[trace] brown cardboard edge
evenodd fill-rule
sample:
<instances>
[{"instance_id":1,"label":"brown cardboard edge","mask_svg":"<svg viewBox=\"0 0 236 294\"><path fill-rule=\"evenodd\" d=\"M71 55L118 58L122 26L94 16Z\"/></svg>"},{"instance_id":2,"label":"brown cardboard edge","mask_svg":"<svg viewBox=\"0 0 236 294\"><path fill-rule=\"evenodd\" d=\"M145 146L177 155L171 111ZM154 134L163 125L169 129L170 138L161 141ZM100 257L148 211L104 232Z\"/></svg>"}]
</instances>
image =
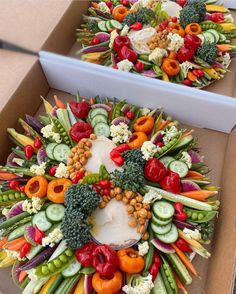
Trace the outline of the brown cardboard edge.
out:
<instances>
[{"instance_id":1,"label":"brown cardboard edge","mask_svg":"<svg viewBox=\"0 0 236 294\"><path fill-rule=\"evenodd\" d=\"M39 61L37 59L19 86L15 91L13 95L10 97L8 102L2 110L0 117L0 137L2 142L9 141L9 139L6 130L8 127L12 127L17 128L17 120L19 116L23 117L27 113L32 114L36 112L41 103L40 98L33 103L32 102L31 97L40 97L40 95L46 95L49 90L49 85L45 78L44 74L40 65ZM9 153L9 144L2 144L1 149L0 158L0 162L3 163ZM13 109L17 109L17 116L15 116ZM11 125L8 124L9 120L14 123Z\"/></svg>"}]
</instances>

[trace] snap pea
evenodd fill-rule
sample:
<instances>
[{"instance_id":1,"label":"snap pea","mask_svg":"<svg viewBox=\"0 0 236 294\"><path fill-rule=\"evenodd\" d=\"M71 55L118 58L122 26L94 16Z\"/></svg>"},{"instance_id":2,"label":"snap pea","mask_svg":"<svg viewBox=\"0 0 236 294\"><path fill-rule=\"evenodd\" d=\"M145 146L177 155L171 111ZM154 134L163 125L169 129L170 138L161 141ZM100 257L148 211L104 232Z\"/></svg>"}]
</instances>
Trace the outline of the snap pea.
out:
<instances>
[{"instance_id":1,"label":"snap pea","mask_svg":"<svg viewBox=\"0 0 236 294\"><path fill-rule=\"evenodd\" d=\"M0 224L0 229L6 229L10 227L14 224L20 221L29 216L30 216L28 212L24 212L22 213L17 215L13 217L8 219L5 221L1 223Z\"/></svg>"},{"instance_id":2,"label":"snap pea","mask_svg":"<svg viewBox=\"0 0 236 294\"><path fill-rule=\"evenodd\" d=\"M125 101L123 100L119 102L115 105L114 111L113 109L112 119L114 119L120 116L121 116L122 112L121 110L125 103Z\"/></svg>"},{"instance_id":3,"label":"snap pea","mask_svg":"<svg viewBox=\"0 0 236 294\"><path fill-rule=\"evenodd\" d=\"M72 277L66 278L57 289L55 292L55 294L69 294L75 285L78 281L80 279L81 275L79 274L80 275L76 275Z\"/></svg>"},{"instance_id":4,"label":"snap pea","mask_svg":"<svg viewBox=\"0 0 236 294\"><path fill-rule=\"evenodd\" d=\"M206 62L200 58L196 56L194 56L194 61L198 64L205 68L211 68L211 65L210 65Z\"/></svg>"},{"instance_id":5,"label":"snap pea","mask_svg":"<svg viewBox=\"0 0 236 294\"><path fill-rule=\"evenodd\" d=\"M46 293L47 294L54 294L56 290L62 282L64 278L63 278L62 274L58 274L58 275L55 280L49 288Z\"/></svg>"},{"instance_id":6,"label":"snap pea","mask_svg":"<svg viewBox=\"0 0 236 294\"><path fill-rule=\"evenodd\" d=\"M149 250L147 254L146 254L144 258L145 260L145 266L143 272L144 274L148 274L148 271L152 263L154 254L155 248L151 242L153 240L154 236L154 234L152 230L150 225L148 226L149 238L148 242L149 244Z\"/></svg>"},{"instance_id":7,"label":"snap pea","mask_svg":"<svg viewBox=\"0 0 236 294\"><path fill-rule=\"evenodd\" d=\"M218 24L214 22L208 21L206 22L204 22L200 23L200 25L203 31L208 31L206 30L213 29L219 31L219 32L222 31L222 27Z\"/></svg>"},{"instance_id":8,"label":"snap pea","mask_svg":"<svg viewBox=\"0 0 236 294\"><path fill-rule=\"evenodd\" d=\"M49 277L58 273L59 273L67 267L73 262L74 258L74 252L73 250L68 248L69 249L64 250L61 254L49 262L44 262L46 263L41 264L37 267L35 272L37 276L42 277Z\"/></svg>"},{"instance_id":9,"label":"snap pea","mask_svg":"<svg viewBox=\"0 0 236 294\"><path fill-rule=\"evenodd\" d=\"M82 183L85 184L89 184L89 185L99 182L101 179L101 177L99 173L93 173L88 175L87 175L83 178Z\"/></svg>"},{"instance_id":10,"label":"snap pea","mask_svg":"<svg viewBox=\"0 0 236 294\"><path fill-rule=\"evenodd\" d=\"M213 219L219 213L216 211L208 211L196 210L185 207L184 206L184 211L187 215L188 216L188 220L197 223L202 223L207 222Z\"/></svg>"},{"instance_id":11,"label":"snap pea","mask_svg":"<svg viewBox=\"0 0 236 294\"><path fill-rule=\"evenodd\" d=\"M72 147L72 143L70 138L65 129L61 123L58 119L53 117L52 120L53 123L55 127L59 133L61 137L63 143L69 146L70 147Z\"/></svg>"},{"instance_id":12,"label":"snap pea","mask_svg":"<svg viewBox=\"0 0 236 294\"><path fill-rule=\"evenodd\" d=\"M26 199L26 195L24 193L17 190L7 190L9 191L5 191L1 193L0 194L0 205L9 205L9 201L10 203Z\"/></svg>"},{"instance_id":13,"label":"snap pea","mask_svg":"<svg viewBox=\"0 0 236 294\"><path fill-rule=\"evenodd\" d=\"M24 279L22 283L20 285L21 290L22 289L26 288L26 287L29 283L31 281L29 277L25 278L27 279Z\"/></svg>"},{"instance_id":14,"label":"snap pea","mask_svg":"<svg viewBox=\"0 0 236 294\"><path fill-rule=\"evenodd\" d=\"M164 156L166 154L171 151L173 147L179 143L182 133L183 132L179 132L171 141L160 149L155 155L155 157L160 158Z\"/></svg>"},{"instance_id":15,"label":"snap pea","mask_svg":"<svg viewBox=\"0 0 236 294\"><path fill-rule=\"evenodd\" d=\"M162 257L162 260L163 262L160 268L160 272L162 277L168 293L173 293L177 294L178 292L178 288L174 277L173 272L168 262Z\"/></svg>"},{"instance_id":16,"label":"snap pea","mask_svg":"<svg viewBox=\"0 0 236 294\"><path fill-rule=\"evenodd\" d=\"M110 179L110 175L105 166L106 165L101 165L99 169L99 174L101 179Z\"/></svg>"}]
</instances>

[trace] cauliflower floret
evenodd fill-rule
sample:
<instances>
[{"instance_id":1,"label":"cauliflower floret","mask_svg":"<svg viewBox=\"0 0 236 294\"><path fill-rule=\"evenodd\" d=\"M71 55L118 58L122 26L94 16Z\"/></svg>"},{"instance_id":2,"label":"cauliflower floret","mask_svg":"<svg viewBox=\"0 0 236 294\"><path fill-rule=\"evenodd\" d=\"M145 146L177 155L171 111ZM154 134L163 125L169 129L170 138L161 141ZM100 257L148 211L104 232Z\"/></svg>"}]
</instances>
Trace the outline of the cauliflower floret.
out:
<instances>
[{"instance_id":1,"label":"cauliflower floret","mask_svg":"<svg viewBox=\"0 0 236 294\"><path fill-rule=\"evenodd\" d=\"M153 62L154 63L159 66L161 65L162 61L162 59L168 55L168 53L166 49L156 48L155 48L149 56L149 61Z\"/></svg>"},{"instance_id":2,"label":"cauliflower floret","mask_svg":"<svg viewBox=\"0 0 236 294\"><path fill-rule=\"evenodd\" d=\"M135 281L134 286L130 285L126 285L121 289L127 294L150 294L152 289L153 289L154 285L152 281L152 275L150 274L146 277L141 277L143 276L137 277L136 277Z\"/></svg>"},{"instance_id":3,"label":"cauliflower floret","mask_svg":"<svg viewBox=\"0 0 236 294\"><path fill-rule=\"evenodd\" d=\"M193 68L193 65L188 61L182 63L181 62L180 67L183 73L185 79L187 76L187 74L189 70Z\"/></svg>"},{"instance_id":4,"label":"cauliflower floret","mask_svg":"<svg viewBox=\"0 0 236 294\"><path fill-rule=\"evenodd\" d=\"M155 191L151 189L144 195L143 202L143 203L148 204L150 204L158 200L161 200L162 198L162 196Z\"/></svg>"},{"instance_id":5,"label":"cauliflower floret","mask_svg":"<svg viewBox=\"0 0 236 294\"><path fill-rule=\"evenodd\" d=\"M50 138L50 137L57 143L61 143L62 139L61 141L60 134L55 132L54 129L54 125L52 124L48 124L50 125L47 125L41 129L41 133L42 133L44 138Z\"/></svg>"},{"instance_id":6,"label":"cauliflower floret","mask_svg":"<svg viewBox=\"0 0 236 294\"><path fill-rule=\"evenodd\" d=\"M159 151L161 148L157 146L150 141L145 141L142 146L141 149L141 150L143 154L143 158L147 160L149 160L149 159L154 157L155 153Z\"/></svg>"},{"instance_id":7,"label":"cauliflower floret","mask_svg":"<svg viewBox=\"0 0 236 294\"><path fill-rule=\"evenodd\" d=\"M22 204L22 209L23 211L27 211L30 214L36 213L41 210L42 205L43 207L44 201L45 200L43 200L38 197L32 197L32 201L30 201L26 199Z\"/></svg>"},{"instance_id":8,"label":"cauliflower floret","mask_svg":"<svg viewBox=\"0 0 236 294\"><path fill-rule=\"evenodd\" d=\"M123 60L118 63L117 64L118 69L124 71L129 72L133 67L133 63L128 60L129 59L125 59Z\"/></svg>"},{"instance_id":9,"label":"cauliflower floret","mask_svg":"<svg viewBox=\"0 0 236 294\"><path fill-rule=\"evenodd\" d=\"M165 129L167 130L165 130L160 133L164 135L163 137L163 141L165 145L169 143L178 133L178 129L174 126L170 126L172 127Z\"/></svg>"},{"instance_id":10,"label":"cauliflower floret","mask_svg":"<svg viewBox=\"0 0 236 294\"><path fill-rule=\"evenodd\" d=\"M120 34L122 36L126 36L128 34L129 30L129 26L127 25L125 25L121 31Z\"/></svg>"},{"instance_id":11,"label":"cauliflower floret","mask_svg":"<svg viewBox=\"0 0 236 294\"><path fill-rule=\"evenodd\" d=\"M100 2L98 5L99 8L102 12L110 14L111 13L109 7L107 6L105 2Z\"/></svg>"},{"instance_id":12,"label":"cauliflower floret","mask_svg":"<svg viewBox=\"0 0 236 294\"><path fill-rule=\"evenodd\" d=\"M129 132L128 126L124 123L120 123L119 125L111 125L110 129L113 142L117 144L118 143L124 143L128 141L132 134L130 130Z\"/></svg>"},{"instance_id":13,"label":"cauliflower floret","mask_svg":"<svg viewBox=\"0 0 236 294\"><path fill-rule=\"evenodd\" d=\"M142 256L146 255L148 253L149 249L149 245L147 241L146 241L142 243L139 243L138 245L139 255Z\"/></svg>"},{"instance_id":14,"label":"cauliflower floret","mask_svg":"<svg viewBox=\"0 0 236 294\"><path fill-rule=\"evenodd\" d=\"M116 30L113 30L110 35L109 49L110 47L112 50L114 43L114 41L117 36L119 36L119 35Z\"/></svg>"},{"instance_id":15,"label":"cauliflower floret","mask_svg":"<svg viewBox=\"0 0 236 294\"><path fill-rule=\"evenodd\" d=\"M55 228L52 232L48 234L48 236L43 238L42 241L42 246L44 247L50 245L48 246L52 247L56 244L60 242L62 240L63 236L62 232L58 226L57 228Z\"/></svg>"},{"instance_id":16,"label":"cauliflower floret","mask_svg":"<svg viewBox=\"0 0 236 294\"><path fill-rule=\"evenodd\" d=\"M185 163L188 167L190 169L192 165L192 160L190 155L185 151L183 151L181 155L181 158L179 160Z\"/></svg>"},{"instance_id":17,"label":"cauliflower floret","mask_svg":"<svg viewBox=\"0 0 236 294\"><path fill-rule=\"evenodd\" d=\"M167 48L168 50L177 52L180 48L180 47L184 45L184 38L183 38L179 35L177 34L169 33L167 37L168 40L170 40L170 42Z\"/></svg>"},{"instance_id":18,"label":"cauliflower floret","mask_svg":"<svg viewBox=\"0 0 236 294\"><path fill-rule=\"evenodd\" d=\"M201 240L201 234L198 229L195 229L194 231L187 228L184 228L183 232L187 235L185 236L191 239L193 239L197 241Z\"/></svg>"},{"instance_id":19,"label":"cauliflower floret","mask_svg":"<svg viewBox=\"0 0 236 294\"><path fill-rule=\"evenodd\" d=\"M65 164L64 163L60 163L56 170L55 177L60 178L67 178L69 177L69 173Z\"/></svg>"},{"instance_id":20,"label":"cauliflower floret","mask_svg":"<svg viewBox=\"0 0 236 294\"><path fill-rule=\"evenodd\" d=\"M34 174L40 176L45 174L46 163L42 163L41 165L33 165L30 167L30 171Z\"/></svg>"}]
</instances>

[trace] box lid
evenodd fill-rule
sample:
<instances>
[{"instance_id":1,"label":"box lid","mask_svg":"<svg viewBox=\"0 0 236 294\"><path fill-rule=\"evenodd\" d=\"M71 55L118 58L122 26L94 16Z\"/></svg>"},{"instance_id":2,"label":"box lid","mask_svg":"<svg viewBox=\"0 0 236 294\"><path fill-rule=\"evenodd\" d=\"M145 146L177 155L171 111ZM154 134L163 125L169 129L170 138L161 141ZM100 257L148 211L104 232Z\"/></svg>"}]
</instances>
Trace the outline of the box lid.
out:
<instances>
[{"instance_id":1,"label":"box lid","mask_svg":"<svg viewBox=\"0 0 236 294\"><path fill-rule=\"evenodd\" d=\"M0 39L17 45L36 52L43 48L48 50L63 53L67 53L75 38L75 30L78 25L79 19L80 18L79 13L78 5L80 1L66 0L50 0L46 1L40 0L27 0L23 1L13 0L2 0L0 3Z\"/></svg>"}]
</instances>

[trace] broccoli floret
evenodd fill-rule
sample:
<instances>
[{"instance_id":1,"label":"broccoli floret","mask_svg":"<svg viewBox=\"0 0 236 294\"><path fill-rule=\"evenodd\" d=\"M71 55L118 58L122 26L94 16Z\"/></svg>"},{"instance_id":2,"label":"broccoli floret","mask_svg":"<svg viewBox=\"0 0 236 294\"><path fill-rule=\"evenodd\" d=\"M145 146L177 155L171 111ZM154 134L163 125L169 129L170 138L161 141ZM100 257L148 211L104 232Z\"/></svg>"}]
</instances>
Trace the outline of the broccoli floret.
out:
<instances>
[{"instance_id":1,"label":"broccoli floret","mask_svg":"<svg viewBox=\"0 0 236 294\"><path fill-rule=\"evenodd\" d=\"M133 24L137 21L136 18L137 20L136 15L136 13L128 13L125 17L123 21L124 26L125 25L128 25L129 26Z\"/></svg>"},{"instance_id":2,"label":"broccoli floret","mask_svg":"<svg viewBox=\"0 0 236 294\"><path fill-rule=\"evenodd\" d=\"M218 53L217 48L215 43L203 43L198 49L196 55L197 53L197 57L201 58L201 59L210 64L213 64L215 61L217 57Z\"/></svg>"},{"instance_id":3,"label":"broccoli floret","mask_svg":"<svg viewBox=\"0 0 236 294\"><path fill-rule=\"evenodd\" d=\"M122 154L125 160L125 163L132 162L132 163L136 163L140 166L144 167L144 166L146 162L147 161L143 158L143 154L141 150L139 149L130 149L132 150L127 150L124 152Z\"/></svg>"},{"instance_id":4,"label":"broccoli floret","mask_svg":"<svg viewBox=\"0 0 236 294\"><path fill-rule=\"evenodd\" d=\"M201 18L197 11L196 10L193 6L184 6L182 10L180 12L180 22L181 26L185 28L188 24L193 23L197 23L201 22Z\"/></svg>"},{"instance_id":5,"label":"broccoli floret","mask_svg":"<svg viewBox=\"0 0 236 294\"><path fill-rule=\"evenodd\" d=\"M194 8L197 12L200 15L201 19L200 21L204 21L206 14L206 6L204 1L202 0L188 0L188 2L184 5L186 6L190 6Z\"/></svg>"},{"instance_id":6,"label":"broccoli floret","mask_svg":"<svg viewBox=\"0 0 236 294\"><path fill-rule=\"evenodd\" d=\"M130 190L134 192L138 192L143 186L145 182L143 171L143 169L139 164L131 162L130 162L123 164L123 171L115 170L112 174L112 179L115 183L116 185L125 190Z\"/></svg>"},{"instance_id":7,"label":"broccoli floret","mask_svg":"<svg viewBox=\"0 0 236 294\"><path fill-rule=\"evenodd\" d=\"M98 23L96 20L92 19L87 22L87 27L92 33L96 33L99 32Z\"/></svg>"},{"instance_id":8,"label":"broccoli floret","mask_svg":"<svg viewBox=\"0 0 236 294\"><path fill-rule=\"evenodd\" d=\"M137 22L141 22L143 24L148 24L154 17L155 19L155 14L153 10L152 10L148 8L144 7L140 9L136 14L136 20Z\"/></svg>"}]
</instances>

